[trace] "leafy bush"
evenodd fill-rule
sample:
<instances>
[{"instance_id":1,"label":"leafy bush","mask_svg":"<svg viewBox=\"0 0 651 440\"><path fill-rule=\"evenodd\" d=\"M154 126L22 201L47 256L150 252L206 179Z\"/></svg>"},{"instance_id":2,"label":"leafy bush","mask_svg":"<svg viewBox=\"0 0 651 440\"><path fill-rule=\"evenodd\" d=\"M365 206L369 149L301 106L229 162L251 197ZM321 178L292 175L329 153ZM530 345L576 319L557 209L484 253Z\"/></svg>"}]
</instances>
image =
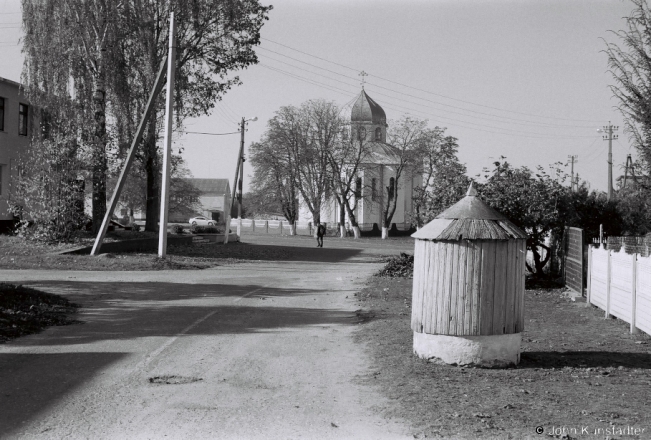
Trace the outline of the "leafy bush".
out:
<instances>
[{"instance_id":1,"label":"leafy bush","mask_svg":"<svg viewBox=\"0 0 651 440\"><path fill-rule=\"evenodd\" d=\"M173 233L178 234L182 234L184 233L184 229L182 225L175 224L174 226L173 224L171 229Z\"/></svg>"},{"instance_id":2,"label":"leafy bush","mask_svg":"<svg viewBox=\"0 0 651 440\"><path fill-rule=\"evenodd\" d=\"M130 226L132 226L132 230L135 232L139 232L141 228L139 224L134 223Z\"/></svg>"},{"instance_id":3,"label":"leafy bush","mask_svg":"<svg viewBox=\"0 0 651 440\"><path fill-rule=\"evenodd\" d=\"M384 277L396 277L413 278L414 256L406 253L401 253L400 256L396 256L387 258L385 267L376 275Z\"/></svg>"},{"instance_id":4,"label":"leafy bush","mask_svg":"<svg viewBox=\"0 0 651 440\"><path fill-rule=\"evenodd\" d=\"M203 233L208 234L215 234L220 233L219 229L217 227L213 226L201 226L193 225L191 228L191 232L195 234Z\"/></svg>"}]
</instances>

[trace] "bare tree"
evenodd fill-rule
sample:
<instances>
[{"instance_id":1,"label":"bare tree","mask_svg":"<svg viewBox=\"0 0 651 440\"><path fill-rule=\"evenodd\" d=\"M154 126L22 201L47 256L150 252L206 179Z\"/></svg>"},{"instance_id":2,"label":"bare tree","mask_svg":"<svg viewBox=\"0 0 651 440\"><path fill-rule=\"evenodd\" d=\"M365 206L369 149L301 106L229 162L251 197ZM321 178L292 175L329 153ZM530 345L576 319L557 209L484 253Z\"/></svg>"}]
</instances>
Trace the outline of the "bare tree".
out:
<instances>
[{"instance_id":1,"label":"bare tree","mask_svg":"<svg viewBox=\"0 0 651 440\"><path fill-rule=\"evenodd\" d=\"M405 174L409 175L421 169L428 134L427 121L419 120L406 116L392 124L387 134L388 141L394 152L392 156L393 164L388 167L390 174L389 184L386 188L386 195L383 199L382 213L382 238L386 240L397 205L399 190L403 184L402 180Z\"/></svg>"}]
</instances>

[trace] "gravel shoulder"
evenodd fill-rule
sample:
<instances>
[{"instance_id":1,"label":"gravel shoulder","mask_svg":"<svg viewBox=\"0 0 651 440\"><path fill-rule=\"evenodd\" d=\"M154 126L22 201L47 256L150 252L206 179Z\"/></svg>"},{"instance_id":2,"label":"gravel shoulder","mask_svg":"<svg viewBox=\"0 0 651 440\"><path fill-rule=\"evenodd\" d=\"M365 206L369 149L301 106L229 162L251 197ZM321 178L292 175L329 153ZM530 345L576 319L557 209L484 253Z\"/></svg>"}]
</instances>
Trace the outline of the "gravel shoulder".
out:
<instances>
[{"instance_id":1,"label":"gravel shoulder","mask_svg":"<svg viewBox=\"0 0 651 440\"><path fill-rule=\"evenodd\" d=\"M628 325L616 319L604 319L603 311L570 300L562 289L527 290L525 294L525 328L521 363L516 368L502 369L461 368L428 363L412 354L413 333L410 327L412 279L375 277L358 296L358 302L368 320L356 335L357 340L369 348L375 368L361 380L363 384L378 386L390 404L383 408L384 417L409 420L416 438L508 439L537 439L541 438L592 439L651 438L651 337L642 333L631 336ZM538 426L543 435L535 433ZM637 430L638 435L627 435Z\"/></svg>"}]
</instances>

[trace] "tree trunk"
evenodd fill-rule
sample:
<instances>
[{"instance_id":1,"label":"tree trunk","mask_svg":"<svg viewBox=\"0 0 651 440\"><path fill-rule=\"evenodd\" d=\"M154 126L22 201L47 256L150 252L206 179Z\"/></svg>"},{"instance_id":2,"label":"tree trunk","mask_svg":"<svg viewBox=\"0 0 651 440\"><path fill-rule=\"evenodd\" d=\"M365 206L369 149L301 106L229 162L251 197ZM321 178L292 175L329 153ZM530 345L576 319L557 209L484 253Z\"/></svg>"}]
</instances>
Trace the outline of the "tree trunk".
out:
<instances>
[{"instance_id":1,"label":"tree trunk","mask_svg":"<svg viewBox=\"0 0 651 440\"><path fill-rule=\"evenodd\" d=\"M106 146L106 132L105 109L106 103L105 99L106 95L104 81L100 70L96 79L93 99L94 113L94 141L92 157L92 189L93 193L92 200L92 221L94 234L97 234L100 228L107 209L106 196L106 177L107 169Z\"/></svg>"},{"instance_id":2,"label":"tree trunk","mask_svg":"<svg viewBox=\"0 0 651 440\"><path fill-rule=\"evenodd\" d=\"M290 236L294 236L295 234L295 222L289 222L289 234Z\"/></svg>"},{"instance_id":3,"label":"tree trunk","mask_svg":"<svg viewBox=\"0 0 651 440\"><path fill-rule=\"evenodd\" d=\"M145 231L158 232L159 202L160 194L158 182L159 182L159 164L156 143L156 116L155 112L150 118L147 136L144 147L145 147L146 192L146 218Z\"/></svg>"},{"instance_id":4,"label":"tree trunk","mask_svg":"<svg viewBox=\"0 0 651 440\"><path fill-rule=\"evenodd\" d=\"M388 238L388 228L386 226L382 226L382 237L380 238L384 239Z\"/></svg>"},{"instance_id":5,"label":"tree trunk","mask_svg":"<svg viewBox=\"0 0 651 440\"><path fill-rule=\"evenodd\" d=\"M346 229L344 224L342 223L340 223L340 238L345 238L346 236Z\"/></svg>"},{"instance_id":6,"label":"tree trunk","mask_svg":"<svg viewBox=\"0 0 651 440\"><path fill-rule=\"evenodd\" d=\"M354 237L355 239L359 239L361 237L361 233L360 230L358 226L353 226Z\"/></svg>"}]
</instances>

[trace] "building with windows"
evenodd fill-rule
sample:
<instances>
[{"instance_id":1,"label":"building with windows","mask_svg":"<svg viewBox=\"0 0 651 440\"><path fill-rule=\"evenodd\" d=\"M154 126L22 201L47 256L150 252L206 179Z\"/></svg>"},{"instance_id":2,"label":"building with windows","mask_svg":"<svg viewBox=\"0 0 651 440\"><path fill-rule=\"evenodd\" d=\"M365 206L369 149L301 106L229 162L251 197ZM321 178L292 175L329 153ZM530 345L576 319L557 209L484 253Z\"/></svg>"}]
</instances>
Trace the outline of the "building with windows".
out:
<instances>
[{"instance_id":1,"label":"building with windows","mask_svg":"<svg viewBox=\"0 0 651 440\"><path fill-rule=\"evenodd\" d=\"M391 222L401 226L410 222L413 209L414 188L422 185L422 173L412 169L404 169L396 186L396 167L399 162L399 151L387 142L387 117L381 106L362 89L356 100L342 110L342 115L351 121L346 136L354 136L358 140L365 143L369 153L359 169L355 187L358 200L356 217L359 224L369 225L375 223L381 230L383 217L382 208L389 198L396 197L396 209ZM330 224L338 223L340 210L337 201L333 198L321 212L321 220ZM300 220L312 221L312 215L303 205L299 216Z\"/></svg>"},{"instance_id":2,"label":"building with windows","mask_svg":"<svg viewBox=\"0 0 651 440\"><path fill-rule=\"evenodd\" d=\"M33 124L33 115L28 102L23 93L19 83L0 77L0 232L6 231L13 226L14 218L9 208L9 196L12 189L13 180L17 176L19 155L28 149Z\"/></svg>"}]
</instances>

